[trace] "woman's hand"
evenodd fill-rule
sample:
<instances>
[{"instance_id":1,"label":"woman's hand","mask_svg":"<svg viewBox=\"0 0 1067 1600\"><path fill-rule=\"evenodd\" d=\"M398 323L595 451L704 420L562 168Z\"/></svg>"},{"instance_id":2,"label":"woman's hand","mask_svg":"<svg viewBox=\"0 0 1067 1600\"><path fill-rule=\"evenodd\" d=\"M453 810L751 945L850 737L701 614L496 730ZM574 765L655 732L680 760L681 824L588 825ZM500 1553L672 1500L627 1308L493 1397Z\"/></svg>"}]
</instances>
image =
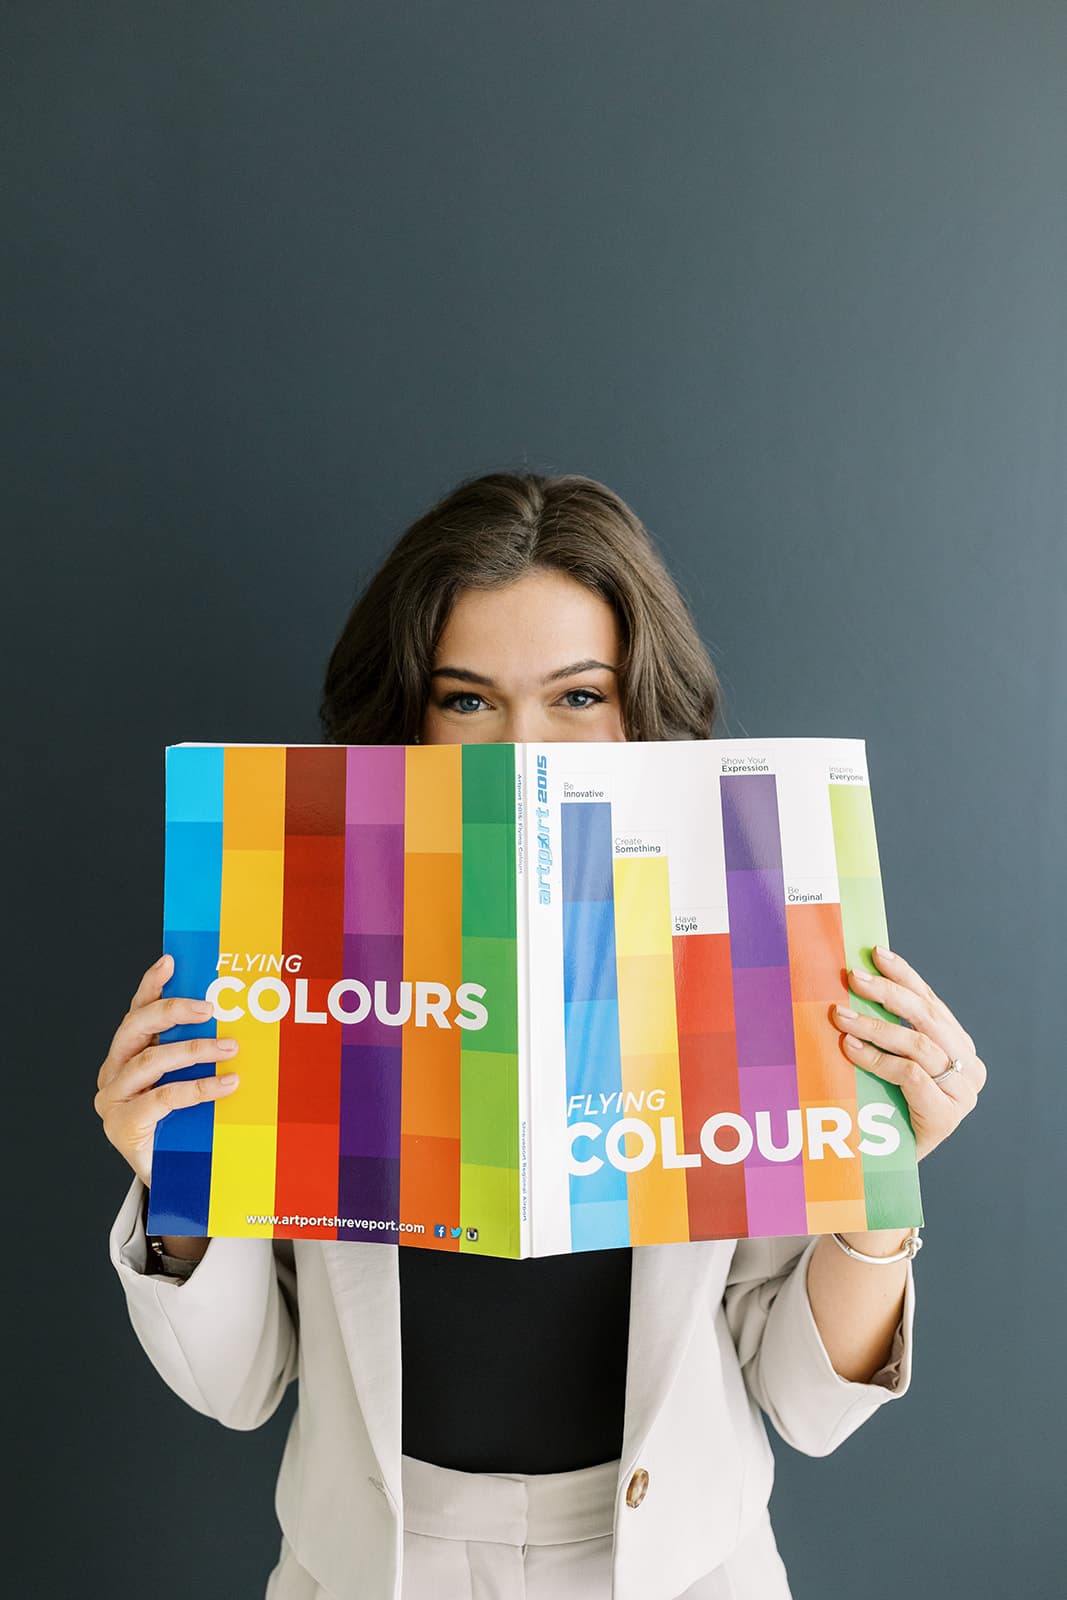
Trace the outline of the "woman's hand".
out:
<instances>
[{"instance_id":1,"label":"woman's hand","mask_svg":"<svg viewBox=\"0 0 1067 1600\"><path fill-rule=\"evenodd\" d=\"M900 1087L907 1100L919 1160L946 1139L974 1108L988 1074L984 1063L977 1055L973 1039L920 975L898 955L875 945L871 953L883 977L854 968L847 975L852 992L876 1003L910 1023L911 1027L834 1007L831 1018L844 1035L843 1046L851 1062ZM963 1067L935 1085L932 1078L947 1070L957 1058Z\"/></svg>"},{"instance_id":2,"label":"woman's hand","mask_svg":"<svg viewBox=\"0 0 1067 1600\"><path fill-rule=\"evenodd\" d=\"M102 1119L105 1134L145 1184L150 1187L155 1126L170 1110L228 1094L237 1086L213 1075L173 1082L153 1088L163 1074L194 1063L232 1059L238 1048L235 1039L199 1038L159 1045L158 1033L180 1024L201 1024L211 1017L213 1009L209 1002L177 997L160 998L162 989L172 970L172 958L167 954L144 973L128 1011L116 1030L107 1056L100 1068L94 1108Z\"/></svg>"}]
</instances>

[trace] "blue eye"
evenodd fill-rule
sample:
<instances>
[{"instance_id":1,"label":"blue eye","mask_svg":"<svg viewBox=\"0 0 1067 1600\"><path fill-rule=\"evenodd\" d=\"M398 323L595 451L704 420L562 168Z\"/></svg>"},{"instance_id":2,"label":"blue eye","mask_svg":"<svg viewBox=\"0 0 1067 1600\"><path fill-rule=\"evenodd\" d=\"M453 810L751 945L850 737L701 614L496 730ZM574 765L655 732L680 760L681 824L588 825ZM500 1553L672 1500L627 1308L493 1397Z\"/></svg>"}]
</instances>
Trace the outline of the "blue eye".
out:
<instances>
[{"instance_id":1,"label":"blue eye","mask_svg":"<svg viewBox=\"0 0 1067 1600\"><path fill-rule=\"evenodd\" d=\"M472 714L478 711L485 703L481 696L470 691L457 691L444 696L440 702L441 708L455 711L461 714ZM590 709L595 705L604 702L606 697L594 690L572 690L566 692L562 698L567 708L580 711Z\"/></svg>"},{"instance_id":2,"label":"blue eye","mask_svg":"<svg viewBox=\"0 0 1067 1600\"><path fill-rule=\"evenodd\" d=\"M481 697L471 692L456 692L444 697L441 702L442 707L463 712L477 709L477 707L472 708L460 706L459 701L481 701Z\"/></svg>"}]
</instances>

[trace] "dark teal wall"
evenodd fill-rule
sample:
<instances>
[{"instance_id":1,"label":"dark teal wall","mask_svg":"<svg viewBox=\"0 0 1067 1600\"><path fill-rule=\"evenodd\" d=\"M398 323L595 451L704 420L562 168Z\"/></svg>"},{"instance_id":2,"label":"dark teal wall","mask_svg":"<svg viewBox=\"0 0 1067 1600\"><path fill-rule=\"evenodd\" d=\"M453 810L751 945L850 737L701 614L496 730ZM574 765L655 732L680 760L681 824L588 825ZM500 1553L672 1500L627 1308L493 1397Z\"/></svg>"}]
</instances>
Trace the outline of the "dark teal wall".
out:
<instances>
[{"instance_id":1,"label":"dark teal wall","mask_svg":"<svg viewBox=\"0 0 1067 1600\"><path fill-rule=\"evenodd\" d=\"M260 1434L230 1434L189 1411L161 1385L135 1342L106 1252L106 1232L129 1179L91 1109L97 1069L141 970L159 953L162 745L184 739L315 740L319 676L357 583L400 529L461 476L505 466L588 473L620 490L661 540L722 666L729 733L863 735L869 743L891 936L972 1031L990 1073L977 1113L921 1166L927 1224L917 1280L914 1387L827 1459L804 1459L778 1443L774 1520L797 1600L1061 1593L1064 1054L1059 1035L1064 882L1067 325L1067 9L1056 0L721 0L717 3L354 3L60 4L28 0L3 7L6 551L16 927L7 1012L10 1170L17 1180L6 1248L25 1257L8 1318L22 1345L6 1370L26 1497L7 1549L35 1596L259 1594L276 1552L273 1481L293 1398Z\"/></svg>"}]
</instances>

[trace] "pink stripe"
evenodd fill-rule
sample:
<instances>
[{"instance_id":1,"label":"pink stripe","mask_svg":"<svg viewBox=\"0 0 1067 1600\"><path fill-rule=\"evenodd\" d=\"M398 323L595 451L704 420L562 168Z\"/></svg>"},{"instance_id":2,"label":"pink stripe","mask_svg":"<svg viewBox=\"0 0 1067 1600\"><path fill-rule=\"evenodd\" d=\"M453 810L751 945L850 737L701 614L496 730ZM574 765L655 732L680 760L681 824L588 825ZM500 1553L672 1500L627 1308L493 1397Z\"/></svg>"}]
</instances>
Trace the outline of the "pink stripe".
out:
<instances>
[{"instance_id":1,"label":"pink stripe","mask_svg":"<svg viewBox=\"0 0 1067 1600\"><path fill-rule=\"evenodd\" d=\"M347 825L367 823L404 823L404 780L405 746L352 746L347 751L345 819Z\"/></svg>"}]
</instances>

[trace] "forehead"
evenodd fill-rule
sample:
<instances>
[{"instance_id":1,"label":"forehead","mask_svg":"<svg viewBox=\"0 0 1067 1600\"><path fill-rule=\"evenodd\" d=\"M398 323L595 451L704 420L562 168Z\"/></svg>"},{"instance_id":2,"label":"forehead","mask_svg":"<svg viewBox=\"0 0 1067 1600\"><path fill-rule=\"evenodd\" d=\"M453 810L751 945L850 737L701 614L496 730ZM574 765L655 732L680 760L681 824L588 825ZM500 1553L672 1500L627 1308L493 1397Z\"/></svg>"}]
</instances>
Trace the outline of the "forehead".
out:
<instances>
[{"instance_id":1,"label":"forehead","mask_svg":"<svg viewBox=\"0 0 1067 1600\"><path fill-rule=\"evenodd\" d=\"M538 676L555 666L593 656L614 665L620 649L618 623L614 610L604 599L565 574L537 572L499 589L468 589L458 597L441 632L434 663L491 672L494 665L515 675Z\"/></svg>"}]
</instances>

